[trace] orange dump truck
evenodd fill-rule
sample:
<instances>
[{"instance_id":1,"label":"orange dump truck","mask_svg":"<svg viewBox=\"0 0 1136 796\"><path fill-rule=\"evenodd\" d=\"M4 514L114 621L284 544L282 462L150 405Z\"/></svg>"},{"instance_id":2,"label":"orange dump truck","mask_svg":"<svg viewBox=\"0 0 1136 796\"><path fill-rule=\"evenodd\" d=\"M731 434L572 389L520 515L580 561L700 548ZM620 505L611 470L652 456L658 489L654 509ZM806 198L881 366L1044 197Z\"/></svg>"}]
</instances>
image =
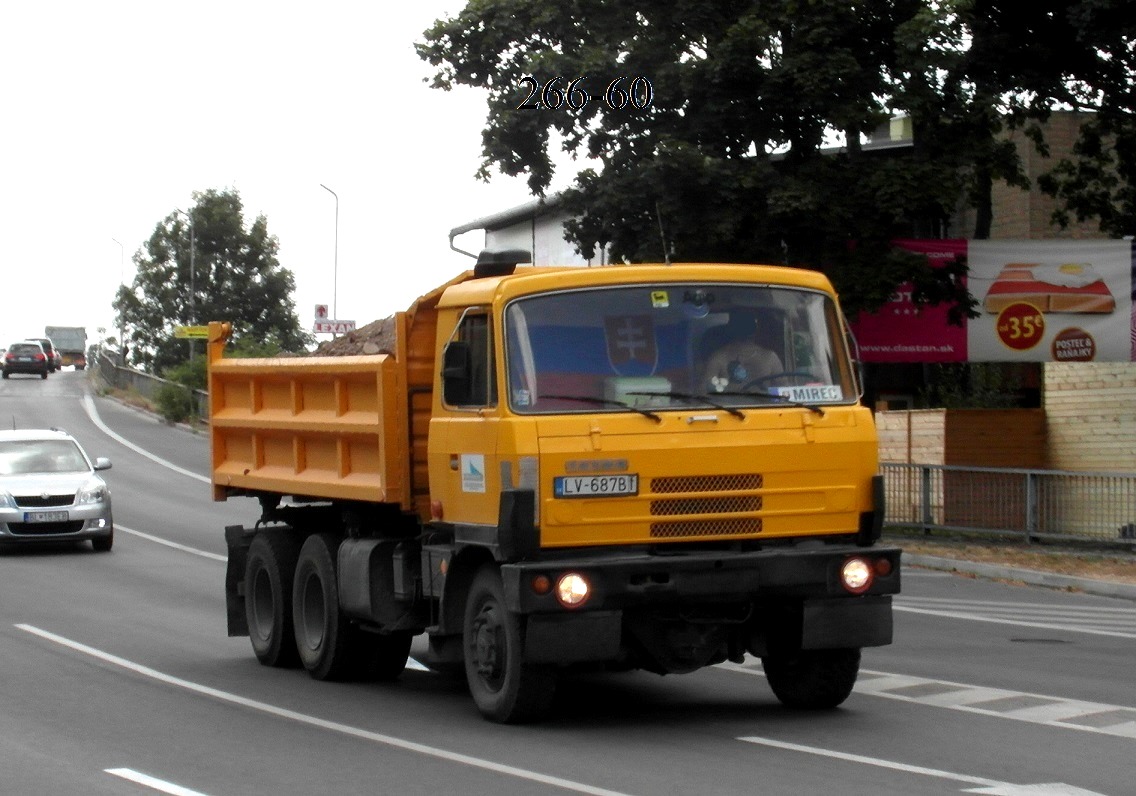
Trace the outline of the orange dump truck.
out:
<instances>
[{"instance_id":1,"label":"orange dump truck","mask_svg":"<svg viewBox=\"0 0 1136 796\"><path fill-rule=\"evenodd\" d=\"M257 659L269 666L299 661L316 679L394 678L406 665L414 636L425 634L422 663L462 671L484 717L505 723L539 719L549 708L558 678L597 667L679 673L750 655L760 657L772 692L787 706L833 708L850 695L864 648L892 642L892 597L900 588L900 551L878 545L884 506L873 417L864 406L837 297L822 274L782 267L702 264L554 268L523 266L527 253L484 253L475 268L421 298L396 317L396 350L378 355L247 359L224 357L229 326L215 321L208 327L213 498L254 497L262 509L255 528L229 527L226 591L230 635L249 635Z\"/></svg>"}]
</instances>

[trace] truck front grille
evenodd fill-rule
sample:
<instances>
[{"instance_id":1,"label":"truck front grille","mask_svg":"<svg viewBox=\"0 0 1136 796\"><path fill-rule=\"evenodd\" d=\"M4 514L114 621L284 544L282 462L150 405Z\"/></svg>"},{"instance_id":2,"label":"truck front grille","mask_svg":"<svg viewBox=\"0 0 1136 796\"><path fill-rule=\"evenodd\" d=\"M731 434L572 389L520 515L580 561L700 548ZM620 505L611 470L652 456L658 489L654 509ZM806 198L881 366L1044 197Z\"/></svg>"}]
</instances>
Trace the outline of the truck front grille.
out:
<instances>
[{"instance_id":1,"label":"truck front grille","mask_svg":"<svg viewBox=\"0 0 1136 796\"><path fill-rule=\"evenodd\" d=\"M650 524L650 537L670 539L696 537L751 535L762 532L762 518L749 516L727 516L749 514L760 511L763 507L763 496L757 493L763 486L763 476L759 474L728 474L708 476L674 476L651 478L649 486L651 495L670 495L674 497L651 498L648 508L652 517L674 517L674 520L660 520Z\"/></svg>"},{"instance_id":2,"label":"truck front grille","mask_svg":"<svg viewBox=\"0 0 1136 796\"><path fill-rule=\"evenodd\" d=\"M759 518L735 518L737 519L695 520L651 523L650 532L652 538L680 538L736 535L761 533L763 521Z\"/></svg>"},{"instance_id":3,"label":"truck front grille","mask_svg":"<svg viewBox=\"0 0 1136 796\"><path fill-rule=\"evenodd\" d=\"M758 511L762 508L762 496L724 496L721 497L685 498L654 500L650 502L650 512L652 516L669 516L699 514L725 514Z\"/></svg>"},{"instance_id":4,"label":"truck front grille","mask_svg":"<svg viewBox=\"0 0 1136 796\"><path fill-rule=\"evenodd\" d=\"M653 494L695 493L706 492L726 492L759 489L763 487L763 476L759 474L736 474L732 475L697 476L674 476L651 478L650 489Z\"/></svg>"}]
</instances>

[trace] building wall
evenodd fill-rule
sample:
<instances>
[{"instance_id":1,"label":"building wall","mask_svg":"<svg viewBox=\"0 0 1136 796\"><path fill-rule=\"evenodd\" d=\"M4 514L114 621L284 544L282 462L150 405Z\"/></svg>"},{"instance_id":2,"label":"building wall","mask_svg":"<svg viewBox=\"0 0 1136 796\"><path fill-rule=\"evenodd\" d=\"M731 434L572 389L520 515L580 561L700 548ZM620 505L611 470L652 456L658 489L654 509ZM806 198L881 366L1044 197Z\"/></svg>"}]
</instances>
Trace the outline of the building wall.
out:
<instances>
[{"instance_id":1,"label":"building wall","mask_svg":"<svg viewBox=\"0 0 1136 796\"><path fill-rule=\"evenodd\" d=\"M1045 136L1050 148L1050 157L1042 157L1021 130L1009 131L1006 136L1015 143L1026 174L1032 184L1028 190L1012 187L1003 182L997 182L992 189L993 215L990 238L995 239L1032 238L1071 239L1103 237L1095 220L1079 222L1073 217L1068 228L1062 229L1052 223L1052 214L1057 207L1057 202L1038 188L1036 179L1052 169L1061 158L1070 156L1085 115L1073 112L1054 113L1045 126ZM972 236L975 226L974 209L968 208L960 212L956 234L963 237Z\"/></svg>"},{"instance_id":2,"label":"building wall","mask_svg":"<svg viewBox=\"0 0 1136 796\"><path fill-rule=\"evenodd\" d=\"M1044 373L1045 408L1048 419L1048 459L1052 468L1066 470L1091 470L1121 472L1136 472L1136 366L1132 363L1047 363Z\"/></svg>"},{"instance_id":3,"label":"building wall","mask_svg":"<svg viewBox=\"0 0 1136 796\"><path fill-rule=\"evenodd\" d=\"M527 218L505 227L486 231L485 247L492 249L521 248L531 252L534 265L577 265L584 266L605 264L606 260L601 255L589 260L583 257L576 251L575 246L564 239L564 224L569 217L560 210L553 210L532 218Z\"/></svg>"}]
</instances>

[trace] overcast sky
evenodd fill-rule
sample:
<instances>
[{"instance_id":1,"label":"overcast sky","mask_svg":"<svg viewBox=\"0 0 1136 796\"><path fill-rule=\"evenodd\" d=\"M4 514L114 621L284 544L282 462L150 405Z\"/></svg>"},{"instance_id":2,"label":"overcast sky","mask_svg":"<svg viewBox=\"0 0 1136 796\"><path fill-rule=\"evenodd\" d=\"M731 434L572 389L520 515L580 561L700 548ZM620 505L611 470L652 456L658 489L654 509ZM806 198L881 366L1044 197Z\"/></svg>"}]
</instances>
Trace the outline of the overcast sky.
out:
<instances>
[{"instance_id":1,"label":"overcast sky","mask_svg":"<svg viewBox=\"0 0 1136 796\"><path fill-rule=\"evenodd\" d=\"M485 115L484 97L473 91L441 92L422 83L431 69L414 54L413 45L436 18L458 13L464 2L424 0L409 4L327 1L318 4L236 0L172 3L165 0L39 0L0 4L0 63L4 98L0 140L0 233L2 240L0 346L26 336L41 336L45 325L85 326L92 341L99 325L113 331L111 302L119 280L132 280L132 257L168 212L191 205L194 191L237 189L243 201L247 224L262 213L280 244L279 261L296 275L295 309L308 329L316 303L332 306L334 316L362 325L406 307L418 296L470 266L473 260L449 250L448 231L455 226L531 200L523 180L498 177L488 184L475 180ZM482 245L482 233L468 233L458 244L474 252ZM336 263L336 199L320 183L338 193L338 267Z\"/></svg>"}]
</instances>

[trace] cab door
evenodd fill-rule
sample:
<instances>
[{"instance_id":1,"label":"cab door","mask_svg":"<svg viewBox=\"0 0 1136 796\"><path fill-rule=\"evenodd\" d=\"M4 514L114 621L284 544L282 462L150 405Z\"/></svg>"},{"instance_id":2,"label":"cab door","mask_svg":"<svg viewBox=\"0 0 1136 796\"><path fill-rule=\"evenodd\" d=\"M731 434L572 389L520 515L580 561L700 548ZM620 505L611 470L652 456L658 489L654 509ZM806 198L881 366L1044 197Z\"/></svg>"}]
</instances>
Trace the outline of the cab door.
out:
<instances>
[{"instance_id":1,"label":"cab door","mask_svg":"<svg viewBox=\"0 0 1136 796\"><path fill-rule=\"evenodd\" d=\"M443 521L497 526L501 484L498 450L499 406L495 346L491 316L487 308L472 307L463 312L441 354L441 389L430 424L428 454L432 502L441 504Z\"/></svg>"}]
</instances>

